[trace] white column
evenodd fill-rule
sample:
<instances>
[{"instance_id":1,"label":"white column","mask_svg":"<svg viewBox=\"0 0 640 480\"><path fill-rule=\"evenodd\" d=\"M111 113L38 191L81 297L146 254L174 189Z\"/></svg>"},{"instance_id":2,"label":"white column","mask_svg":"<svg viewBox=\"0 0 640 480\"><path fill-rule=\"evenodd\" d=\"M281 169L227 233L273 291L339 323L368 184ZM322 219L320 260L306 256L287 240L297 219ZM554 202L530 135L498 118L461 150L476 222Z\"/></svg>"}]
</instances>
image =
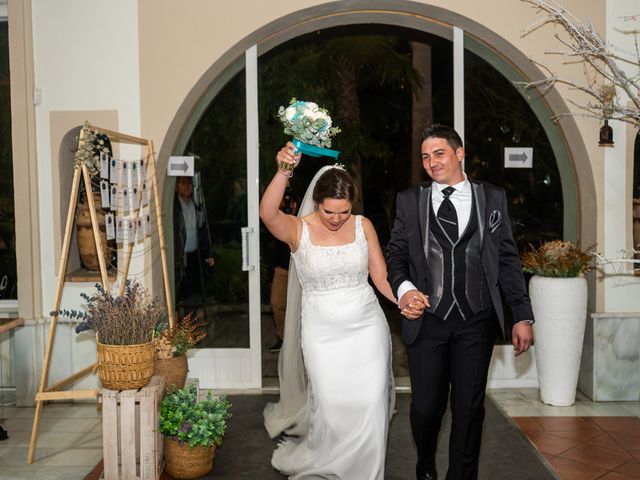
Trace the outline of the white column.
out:
<instances>
[{"instance_id":1,"label":"white column","mask_svg":"<svg viewBox=\"0 0 640 480\"><path fill-rule=\"evenodd\" d=\"M464 145L465 139L465 134L464 127L465 123L464 106L464 31L458 27L453 27L453 64L454 68L453 79L454 86L453 90L454 94L454 127L462 139Z\"/></svg>"},{"instance_id":2,"label":"white column","mask_svg":"<svg viewBox=\"0 0 640 480\"><path fill-rule=\"evenodd\" d=\"M248 263L256 267L249 271L249 292L251 379L252 386L260 388L262 380L261 363L261 322L260 299L260 274L259 211L259 132L258 109L258 62L257 48L256 44L245 52L246 93L247 173L247 211L248 227L253 229L248 238Z\"/></svg>"}]
</instances>

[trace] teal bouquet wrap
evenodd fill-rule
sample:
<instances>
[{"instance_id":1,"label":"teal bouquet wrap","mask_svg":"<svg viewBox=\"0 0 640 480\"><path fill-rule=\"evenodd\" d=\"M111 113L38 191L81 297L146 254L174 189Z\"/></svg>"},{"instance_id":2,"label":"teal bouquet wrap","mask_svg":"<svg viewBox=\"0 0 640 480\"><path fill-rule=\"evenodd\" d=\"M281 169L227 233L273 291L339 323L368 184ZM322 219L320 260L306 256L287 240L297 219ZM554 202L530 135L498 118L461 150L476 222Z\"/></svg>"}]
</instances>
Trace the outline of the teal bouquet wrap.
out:
<instances>
[{"instance_id":1,"label":"teal bouquet wrap","mask_svg":"<svg viewBox=\"0 0 640 480\"><path fill-rule=\"evenodd\" d=\"M328 156L337 159L340 153L338 150L330 150L332 137L341 131L339 127L332 125L332 121L328 111L313 102L300 101L293 97L288 107L280 106L278 116L284 127L284 132L293 137L292 142L298 150L307 155L315 157Z\"/></svg>"}]
</instances>

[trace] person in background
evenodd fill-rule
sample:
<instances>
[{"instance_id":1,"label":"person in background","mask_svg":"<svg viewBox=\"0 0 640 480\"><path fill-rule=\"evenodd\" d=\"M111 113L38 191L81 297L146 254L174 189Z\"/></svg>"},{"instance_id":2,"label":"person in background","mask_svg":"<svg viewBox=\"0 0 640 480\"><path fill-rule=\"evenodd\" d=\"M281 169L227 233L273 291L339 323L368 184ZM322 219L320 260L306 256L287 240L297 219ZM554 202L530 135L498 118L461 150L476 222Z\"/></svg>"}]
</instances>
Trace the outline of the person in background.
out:
<instances>
[{"instance_id":1,"label":"person in background","mask_svg":"<svg viewBox=\"0 0 640 480\"><path fill-rule=\"evenodd\" d=\"M175 277L177 304L186 303L190 298L202 293L200 264L201 259L211 268L215 262L212 252L211 240L208 226L202 206L196 205L193 199L193 181L191 177L183 176L176 178L173 215Z\"/></svg>"}]
</instances>

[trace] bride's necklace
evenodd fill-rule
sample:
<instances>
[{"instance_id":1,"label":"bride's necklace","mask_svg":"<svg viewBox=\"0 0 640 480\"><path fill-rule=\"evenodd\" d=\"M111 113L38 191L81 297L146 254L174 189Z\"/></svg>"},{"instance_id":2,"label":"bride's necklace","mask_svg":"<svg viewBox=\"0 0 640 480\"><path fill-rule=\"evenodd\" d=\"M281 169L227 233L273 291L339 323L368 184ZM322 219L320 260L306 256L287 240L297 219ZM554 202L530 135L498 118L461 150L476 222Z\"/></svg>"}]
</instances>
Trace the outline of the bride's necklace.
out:
<instances>
[{"instance_id":1,"label":"bride's necklace","mask_svg":"<svg viewBox=\"0 0 640 480\"><path fill-rule=\"evenodd\" d=\"M345 222L338 227L338 229L334 231L329 229L320 218L316 212L316 216L318 219L318 221L322 227L324 231L332 236L334 236L339 232L346 222Z\"/></svg>"}]
</instances>

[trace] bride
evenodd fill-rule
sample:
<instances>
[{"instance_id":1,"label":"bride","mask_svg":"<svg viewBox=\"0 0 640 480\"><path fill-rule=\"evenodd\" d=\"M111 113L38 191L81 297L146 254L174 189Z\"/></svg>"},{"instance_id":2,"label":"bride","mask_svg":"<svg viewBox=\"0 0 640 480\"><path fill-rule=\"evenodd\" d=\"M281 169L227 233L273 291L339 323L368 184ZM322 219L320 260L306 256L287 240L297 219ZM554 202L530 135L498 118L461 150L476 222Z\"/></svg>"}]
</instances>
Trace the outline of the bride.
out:
<instances>
[{"instance_id":1,"label":"bride","mask_svg":"<svg viewBox=\"0 0 640 480\"><path fill-rule=\"evenodd\" d=\"M284 342L279 358L280 402L267 405L264 414L266 428L271 437L286 434L272 455L272 465L291 479L383 480L388 427L394 401L390 337L387 321L368 280L369 275L378 290L391 301L396 302L386 278L386 267L375 230L368 219L351 213L355 190L354 182L348 173L340 167L323 167L314 178L302 203L298 217L285 214L278 208L293 170L283 169L284 164L297 165L301 155L290 142L277 153L278 170L265 192L260 205L260 216L272 235L289 245L295 269L290 268Z\"/></svg>"}]
</instances>

